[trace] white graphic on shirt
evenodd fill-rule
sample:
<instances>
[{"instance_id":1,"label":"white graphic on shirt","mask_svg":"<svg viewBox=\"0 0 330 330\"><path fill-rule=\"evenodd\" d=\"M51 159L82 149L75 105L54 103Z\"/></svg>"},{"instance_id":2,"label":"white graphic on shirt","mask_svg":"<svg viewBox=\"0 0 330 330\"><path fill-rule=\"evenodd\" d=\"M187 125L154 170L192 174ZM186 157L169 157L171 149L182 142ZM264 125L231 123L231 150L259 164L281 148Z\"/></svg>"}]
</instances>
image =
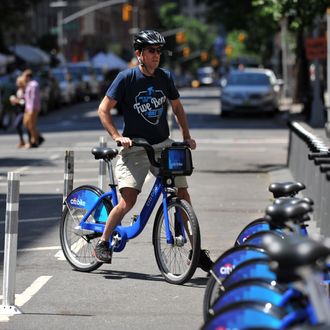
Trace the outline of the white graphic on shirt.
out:
<instances>
[{"instance_id":1,"label":"white graphic on shirt","mask_svg":"<svg viewBox=\"0 0 330 330\"><path fill-rule=\"evenodd\" d=\"M135 102L133 108L148 122L153 125L157 125L163 112L163 108L166 101L166 97L161 90L155 90L154 87L148 87L147 91L143 91L138 94L135 98Z\"/></svg>"}]
</instances>

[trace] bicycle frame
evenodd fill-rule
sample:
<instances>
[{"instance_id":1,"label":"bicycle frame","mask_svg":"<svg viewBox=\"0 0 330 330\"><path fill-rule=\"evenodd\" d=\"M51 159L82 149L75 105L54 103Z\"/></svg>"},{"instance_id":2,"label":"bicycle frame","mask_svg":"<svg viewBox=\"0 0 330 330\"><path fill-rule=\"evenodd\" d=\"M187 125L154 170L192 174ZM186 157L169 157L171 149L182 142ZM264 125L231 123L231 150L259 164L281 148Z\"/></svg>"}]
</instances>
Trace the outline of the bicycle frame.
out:
<instances>
[{"instance_id":1,"label":"bicycle frame","mask_svg":"<svg viewBox=\"0 0 330 330\"><path fill-rule=\"evenodd\" d=\"M166 234L167 244L173 244L174 240L169 227L169 220L167 208L168 204L167 200L168 196L168 189L162 182L162 177L158 175L140 214L131 226L126 226L118 225L115 229L110 240L112 242L112 238L116 237L116 242L114 243L114 251L119 252L123 250L126 244L127 240L132 239L139 235L145 227L155 206L161 195L162 195L162 202ZM81 230L95 232L103 233L106 224L98 223L94 223L86 222L92 213L103 199L110 198L114 206L118 205L118 200L116 188L113 186L110 191L101 195L90 209L84 216L80 222L79 226ZM180 226L184 226L181 218L179 217L178 220ZM183 230L181 230L185 241L186 239L185 234ZM177 212L175 216L179 216Z\"/></svg>"}]
</instances>

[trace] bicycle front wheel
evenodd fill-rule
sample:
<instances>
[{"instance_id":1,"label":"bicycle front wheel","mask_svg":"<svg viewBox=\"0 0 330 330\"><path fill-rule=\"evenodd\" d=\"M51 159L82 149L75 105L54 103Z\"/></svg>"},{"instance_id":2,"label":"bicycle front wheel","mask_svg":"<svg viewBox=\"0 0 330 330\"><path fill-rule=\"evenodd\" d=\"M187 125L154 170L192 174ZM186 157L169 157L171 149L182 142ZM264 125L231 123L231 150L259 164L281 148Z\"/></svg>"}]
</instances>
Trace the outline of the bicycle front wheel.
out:
<instances>
[{"instance_id":1,"label":"bicycle front wheel","mask_svg":"<svg viewBox=\"0 0 330 330\"><path fill-rule=\"evenodd\" d=\"M166 228L163 209L163 205L161 205L156 216L153 231L153 239L154 251L158 267L166 281L173 284L182 284L189 280L193 275L198 264L200 252L200 232L197 218L190 204L186 201L178 198L174 198L168 202L167 212L169 221L170 241L166 232Z\"/></svg>"},{"instance_id":2,"label":"bicycle front wheel","mask_svg":"<svg viewBox=\"0 0 330 330\"><path fill-rule=\"evenodd\" d=\"M101 267L102 263L97 261L93 254L94 249L98 239L101 235L101 233L82 230L80 226L80 222L88 210L103 193L101 190L95 187L86 185L77 188L71 192L67 198L65 207L62 216L60 224L60 240L62 249L65 257L70 264L78 271L89 272ZM103 199L87 220L91 222L104 222L113 206L108 199Z\"/></svg>"}]
</instances>

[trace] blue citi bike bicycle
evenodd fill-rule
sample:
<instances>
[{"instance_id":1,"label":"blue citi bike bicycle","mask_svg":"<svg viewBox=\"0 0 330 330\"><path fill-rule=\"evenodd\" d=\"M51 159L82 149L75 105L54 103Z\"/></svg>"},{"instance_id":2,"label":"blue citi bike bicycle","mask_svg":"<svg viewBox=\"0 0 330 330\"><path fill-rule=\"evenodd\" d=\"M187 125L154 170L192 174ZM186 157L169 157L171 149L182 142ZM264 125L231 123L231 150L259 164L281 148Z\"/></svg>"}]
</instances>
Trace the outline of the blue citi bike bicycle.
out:
<instances>
[{"instance_id":1,"label":"blue citi bike bicycle","mask_svg":"<svg viewBox=\"0 0 330 330\"><path fill-rule=\"evenodd\" d=\"M322 283L323 274L328 271L327 259L330 255L330 248L329 241L319 241L297 235L292 235L284 239L277 236L265 234L263 240L265 249L269 255L270 261L262 260L249 260L239 265L222 284L226 288L213 305L213 314L203 326L203 330L219 329L296 329L330 329L330 310L329 297Z\"/></svg>"},{"instance_id":2,"label":"blue citi bike bicycle","mask_svg":"<svg viewBox=\"0 0 330 330\"><path fill-rule=\"evenodd\" d=\"M162 275L167 282L174 284L182 284L188 281L193 275L198 264L200 252L200 233L198 221L193 209L188 202L177 197L177 190L174 186L175 177L181 175L190 176L193 170L191 152L185 143L175 141L170 147L164 148L161 152L160 159L155 160L155 149L143 139L133 139L133 146L142 147L146 152L151 165L159 169L154 184L144 205L139 215L134 217L130 225L118 225L109 239L110 245L114 252L120 252L125 248L127 241L136 237L143 231L160 197L161 202L155 217L152 235L152 239L156 261ZM92 149L92 153L96 159L103 159L107 164L110 183L110 189L105 193L97 187L89 185L80 186L73 190L64 201L65 205L60 224L60 239L64 256L74 269L84 272L88 272L98 269L102 264L93 255L94 248L105 227L105 223L111 210L118 202L117 191L112 168L112 161L118 154L118 149L97 147Z\"/></svg>"},{"instance_id":3,"label":"blue citi bike bicycle","mask_svg":"<svg viewBox=\"0 0 330 330\"><path fill-rule=\"evenodd\" d=\"M281 311L281 320L274 328L283 329L295 323L302 323L313 325L330 321L325 316L329 311L329 304L322 294L317 295L319 300L323 297L323 306L321 310L322 315L319 315L320 306L313 302L311 307L311 297L306 300L306 295L290 285L281 286L278 282L278 273L272 269L270 260L272 255L277 262L276 254L270 253L273 246L277 244L281 245L291 241L293 245L288 244L282 253L281 259L290 254L291 260L287 259L285 266L279 268L286 276L290 273L289 269L296 263L299 256L299 246L304 246L308 242L306 224L309 219L308 213L312 211L312 200L307 198L299 198L291 197L275 200L273 205L267 207L265 216L244 229L239 236L240 240L236 240L236 247L228 250L215 262L204 296L204 317L206 321L214 318L216 314L223 313L228 306L234 304L239 304L243 315L249 308L252 314L256 312L255 308L264 307L265 302L273 306L273 312L278 307ZM312 246L316 244L315 253L311 253L309 262L305 254L300 262L314 263L318 256L318 250L329 253L329 249L311 241ZM327 289L329 280L328 272L329 266L327 265L323 268L321 285ZM270 326L270 315L262 308L258 320L266 320ZM239 320L236 326L240 325L239 329L247 329L245 321ZM249 321L251 325L257 326L256 313ZM272 242L267 247L264 242L265 237ZM217 316L217 321L214 320L208 324L219 325ZM224 272L224 265L229 265L229 271ZM284 185L293 187L295 183L289 184ZM283 282L288 283L287 277ZM298 240L302 240L301 245Z\"/></svg>"}]
</instances>

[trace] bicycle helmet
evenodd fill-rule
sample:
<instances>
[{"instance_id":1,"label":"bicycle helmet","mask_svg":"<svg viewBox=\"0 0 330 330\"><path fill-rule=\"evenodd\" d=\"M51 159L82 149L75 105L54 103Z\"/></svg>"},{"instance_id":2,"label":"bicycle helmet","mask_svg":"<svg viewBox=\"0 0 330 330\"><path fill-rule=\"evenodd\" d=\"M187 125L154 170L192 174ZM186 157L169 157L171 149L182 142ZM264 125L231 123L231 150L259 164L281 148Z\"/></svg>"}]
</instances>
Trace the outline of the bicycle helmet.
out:
<instances>
[{"instance_id":1,"label":"bicycle helmet","mask_svg":"<svg viewBox=\"0 0 330 330\"><path fill-rule=\"evenodd\" d=\"M152 30L142 30L134 36L134 48L135 50L140 49L140 50L146 46L151 45L159 45L163 47L165 44L165 39L159 32Z\"/></svg>"}]
</instances>

